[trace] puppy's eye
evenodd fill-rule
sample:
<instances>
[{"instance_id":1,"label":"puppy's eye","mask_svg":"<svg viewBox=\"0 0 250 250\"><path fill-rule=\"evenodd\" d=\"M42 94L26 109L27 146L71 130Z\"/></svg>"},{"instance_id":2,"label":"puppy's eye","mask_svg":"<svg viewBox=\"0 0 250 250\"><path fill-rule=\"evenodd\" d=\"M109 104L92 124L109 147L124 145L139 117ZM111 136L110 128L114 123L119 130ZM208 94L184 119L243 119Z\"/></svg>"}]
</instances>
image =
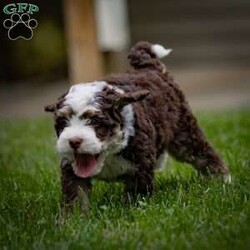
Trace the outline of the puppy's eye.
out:
<instances>
[{"instance_id":1,"label":"puppy's eye","mask_svg":"<svg viewBox=\"0 0 250 250\"><path fill-rule=\"evenodd\" d=\"M68 121L67 118L63 117L60 117L56 119L56 124L57 122L60 126L65 127L68 125Z\"/></svg>"},{"instance_id":2,"label":"puppy's eye","mask_svg":"<svg viewBox=\"0 0 250 250\"><path fill-rule=\"evenodd\" d=\"M68 122L67 118L63 117L57 117L55 121L55 127L57 135L59 136L60 134L67 125L68 127Z\"/></svg>"},{"instance_id":3,"label":"puppy's eye","mask_svg":"<svg viewBox=\"0 0 250 250\"><path fill-rule=\"evenodd\" d=\"M93 118L89 121L89 125L96 126L100 124L100 123L97 118Z\"/></svg>"},{"instance_id":4,"label":"puppy's eye","mask_svg":"<svg viewBox=\"0 0 250 250\"><path fill-rule=\"evenodd\" d=\"M111 134L110 133L109 129L110 131L109 127L104 126L100 126L96 128L96 132L99 138L103 138L103 139Z\"/></svg>"}]
</instances>

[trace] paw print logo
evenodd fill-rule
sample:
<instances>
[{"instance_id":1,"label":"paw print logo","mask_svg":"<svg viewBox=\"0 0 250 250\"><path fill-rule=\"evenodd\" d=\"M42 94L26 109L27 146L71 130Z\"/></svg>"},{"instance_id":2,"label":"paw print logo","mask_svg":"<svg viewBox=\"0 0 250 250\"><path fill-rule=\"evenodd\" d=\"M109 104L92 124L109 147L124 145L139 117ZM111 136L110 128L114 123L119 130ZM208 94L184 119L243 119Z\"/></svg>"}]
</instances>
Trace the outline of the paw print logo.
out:
<instances>
[{"instance_id":1,"label":"paw print logo","mask_svg":"<svg viewBox=\"0 0 250 250\"><path fill-rule=\"evenodd\" d=\"M38 23L35 19L32 18L31 19L29 14L25 13L21 14L15 13L11 15L10 19L6 19L3 23L3 25L7 30L8 28L8 36L10 40L16 40L20 38L24 38L22 39L28 40L32 39L33 35L33 29L35 29L37 27Z\"/></svg>"}]
</instances>

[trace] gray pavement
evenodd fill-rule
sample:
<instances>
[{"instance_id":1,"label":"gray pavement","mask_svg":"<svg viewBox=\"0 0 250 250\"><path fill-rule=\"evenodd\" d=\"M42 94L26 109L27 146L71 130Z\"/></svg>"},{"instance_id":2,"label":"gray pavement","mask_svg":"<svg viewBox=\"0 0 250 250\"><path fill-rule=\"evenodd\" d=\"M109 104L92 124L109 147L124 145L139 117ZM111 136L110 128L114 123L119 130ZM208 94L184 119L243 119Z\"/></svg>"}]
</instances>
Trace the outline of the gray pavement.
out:
<instances>
[{"instance_id":1,"label":"gray pavement","mask_svg":"<svg viewBox=\"0 0 250 250\"><path fill-rule=\"evenodd\" d=\"M176 80L184 91L192 108L195 110L219 110L243 108L250 108L250 82L249 78L250 74L250 68L232 69L217 69L200 69L178 70L171 70ZM60 81L43 84L37 84L33 82L25 82L16 84L4 85L0 85L0 118L15 118L38 117L45 115L43 109L44 105L51 103L56 100L57 97L67 91L70 84L65 80Z\"/></svg>"}]
</instances>

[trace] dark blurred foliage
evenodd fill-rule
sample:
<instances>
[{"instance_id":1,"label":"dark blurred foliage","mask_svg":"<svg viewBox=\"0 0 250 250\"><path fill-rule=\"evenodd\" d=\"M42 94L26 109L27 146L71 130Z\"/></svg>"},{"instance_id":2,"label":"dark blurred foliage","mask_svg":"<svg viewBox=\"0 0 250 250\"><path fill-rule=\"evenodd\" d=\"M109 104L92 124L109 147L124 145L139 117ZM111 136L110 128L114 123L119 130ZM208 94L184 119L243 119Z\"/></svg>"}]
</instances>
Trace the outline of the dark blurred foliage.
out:
<instances>
[{"instance_id":1,"label":"dark blurred foliage","mask_svg":"<svg viewBox=\"0 0 250 250\"><path fill-rule=\"evenodd\" d=\"M63 30L63 12L62 1L58 0L48 1L50 0L42 1L33 0L21 1L14 1L6 0L0 2L1 14L1 23L2 24L5 19L11 17L2 11L4 6L11 3L25 2L27 3L36 4L39 8L39 12L30 15L38 21L38 25L34 32L33 38L30 40L18 39L14 41L9 40L7 33L8 31L1 25L0 32L1 38L0 55L0 79L1 83L16 81L21 81L29 79L40 80L54 80L64 78L67 74L67 64L66 57L65 40Z\"/></svg>"}]
</instances>

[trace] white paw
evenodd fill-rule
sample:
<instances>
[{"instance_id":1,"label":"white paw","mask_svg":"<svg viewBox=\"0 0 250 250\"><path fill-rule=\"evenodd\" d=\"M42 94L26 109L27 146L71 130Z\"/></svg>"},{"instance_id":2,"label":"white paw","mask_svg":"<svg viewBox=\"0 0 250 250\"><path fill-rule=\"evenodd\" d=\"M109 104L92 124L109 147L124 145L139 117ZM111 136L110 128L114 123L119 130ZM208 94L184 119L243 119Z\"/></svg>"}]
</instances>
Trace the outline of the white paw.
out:
<instances>
[{"instance_id":1,"label":"white paw","mask_svg":"<svg viewBox=\"0 0 250 250\"><path fill-rule=\"evenodd\" d=\"M225 183L229 183L229 185L232 181L232 178L230 172L229 174L225 174L223 177L223 179Z\"/></svg>"}]
</instances>

